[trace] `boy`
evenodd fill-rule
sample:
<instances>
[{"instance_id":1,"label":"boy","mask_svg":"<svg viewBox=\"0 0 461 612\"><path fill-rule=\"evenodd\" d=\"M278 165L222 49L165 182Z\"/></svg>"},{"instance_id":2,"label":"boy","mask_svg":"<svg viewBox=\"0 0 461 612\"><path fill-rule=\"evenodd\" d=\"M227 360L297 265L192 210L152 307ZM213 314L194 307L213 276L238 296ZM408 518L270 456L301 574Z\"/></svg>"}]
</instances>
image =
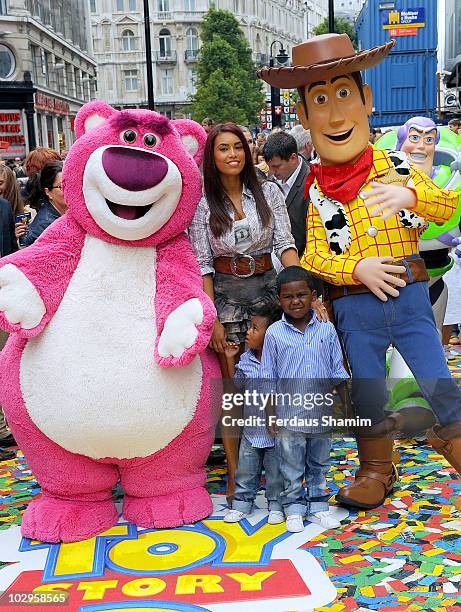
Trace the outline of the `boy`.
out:
<instances>
[{"instance_id":1,"label":"boy","mask_svg":"<svg viewBox=\"0 0 461 612\"><path fill-rule=\"evenodd\" d=\"M236 486L231 508L224 517L224 521L231 523L237 522L251 513L259 486L263 464L266 477L266 495L269 511L268 524L283 523L284 517L279 498L283 482L279 471L274 442L274 438L270 436L265 425L265 414L262 406L257 406L252 402L251 406L245 406L245 419L255 419L255 424L251 423L245 425L240 445L238 465L235 476ZM251 319L246 338L248 350L242 354L238 364L234 367L234 357L238 352L238 346L226 351L229 375L233 377L237 387L251 387L257 389L257 381L260 377L260 363L265 334L268 327L280 317L280 309L274 304L269 304L259 308Z\"/></svg>"},{"instance_id":2,"label":"boy","mask_svg":"<svg viewBox=\"0 0 461 612\"><path fill-rule=\"evenodd\" d=\"M282 390L284 400L288 397L288 402L277 403L276 445L285 487L281 494L281 501L286 517L287 531L299 532L304 530L303 520L306 513L309 520L329 529L339 527L340 523L329 509L326 488L326 475L330 466L331 439L312 431L321 432L321 414L325 412L321 404L328 405L327 398L335 385L345 405L347 395L344 381L349 377L344 367L341 348L334 327L330 322L322 323L313 315L312 301L316 299L313 277L301 267L291 266L284 269L277 277L277 291L283 314L282 319L271 326L266 333L261 362L261 377L274 381L279 397ZM306 394L306 390L314 390L319 400L315 407L320 418L316 419L311 405L294 401L296 391L302 391L305 398L314 394ZM269 425L274 424L274 418L269 416ZM307 497L303 484L306 477Z\"/></svg>"}]
</instances>

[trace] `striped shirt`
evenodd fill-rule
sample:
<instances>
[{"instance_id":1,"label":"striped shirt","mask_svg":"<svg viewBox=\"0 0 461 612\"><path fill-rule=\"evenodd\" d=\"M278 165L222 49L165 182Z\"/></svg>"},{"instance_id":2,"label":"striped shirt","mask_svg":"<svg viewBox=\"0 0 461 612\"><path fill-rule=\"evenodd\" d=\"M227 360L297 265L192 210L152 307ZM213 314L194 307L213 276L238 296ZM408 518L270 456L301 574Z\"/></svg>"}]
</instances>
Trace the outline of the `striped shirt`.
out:
<instances>
[{"instance_id":1,"label":"striped shirt","mask_svg":"<svg viewBox=\"0 0 461 612\"><path fill-rule=\"evenodd\" d=\"M234 380L235 384L238 388L244 388L250 390L255 390L257 393L261 391L260 370L261 364L256 357L253 350L247 350L241 356L235 370ZM249 424L244 426L243 433L251 445L255 448L268 448L274 446L274 438L270 436L265 425ZM258 402L251 402L244 405L244 418L254 417L262 419L265 419L265 412L263 407Z\"/></svg>"},{"instance_id":2,"label":"striped shirt","mask_svg":"<svg viewBox=\"0 0 461 612\"><path fill-rule=\"evenodd\" d=\"M271 390L284 395L283 399L278 395L276 406L277 418L299 420L300 424L286 426L289 430L308 432L322 430L307 422L311 419L320 419L322 415L328 414L327 409L332 407L322 404L312 406L312 395L331 393L332 388L349 377L343 365L343 356L335 328L331 322L320 322L312 311L312 318L303 331L299 330L282 316L281 320L271 325L266 332L261 362L261 379L268 379L265 390ZM302 421L308 423L303 426Z\"/></svg>"},{"instance_id":3,"label":"striped shirt","mask_svg":"<svg viewBox=\"0 0 461 612\"><path fill-rule=\"evenodd\" d=\"M294 240L291 234L291 226L283 196L279 188L273 182L267 181L262 184L263 192L272 214L272 219L267 227L263 227L257 214L256 203L251 190L243 185L242 198L242 208L248 221L251 240L245 251L254 257L274 251L279 259L284 251L290 248L296 248ZM198 262L202 276L207 274L214 273L213 259L222 256L233 257L239 254L236 248L234 228L232 227L219 237L214 236L210 227L210 208L204 195L199 202L192 222L189 228L189 238ZM229 206L228 214L232 216L232 211Z\"/></svg>"}]
</instances>

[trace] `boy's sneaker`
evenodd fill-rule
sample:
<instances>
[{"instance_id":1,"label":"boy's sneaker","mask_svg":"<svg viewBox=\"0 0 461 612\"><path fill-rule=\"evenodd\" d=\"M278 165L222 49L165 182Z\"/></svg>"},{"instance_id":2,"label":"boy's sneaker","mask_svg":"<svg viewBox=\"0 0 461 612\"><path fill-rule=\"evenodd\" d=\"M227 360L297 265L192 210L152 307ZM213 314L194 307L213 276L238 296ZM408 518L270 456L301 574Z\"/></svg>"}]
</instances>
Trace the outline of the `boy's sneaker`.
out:
<instances>
[{"instance_id":1,"label":"boy's sneaker","mask_svg":"<svg viewBox=\"0 0 461 612\"><path fill-rule=\"evenodd\" d=\"M327 529L335 529L341 526L341 522L336 519L333 515L330 510L315 513L307 516L307 520L313 523L315 523Z\"/></svg>"},{"instance_id":2,"label":"boy's sneaker","mask_svg":"<svg viewBox=\"0 0 461 612\"><path fill-rule=\"evenodd\" d=\"M245 517L249 515L248 514L235 509L229 509L223 519L225 523L234 523L238 522Z\"/></svg>"},{"instance_id":3,"label":"boy's sneaker","mask_svg":"<svg viewBox=\"0 0 461 612\"><path fill-rule=\"evenodd\" d=\"M284 515L285 514L281 511L270 511L269 514L267 523L273 525L283 523L285 518Z\"/></svg>"},{"instance_id":4,"label":"boy's sneaker","mask_svg":"<svg viewBox=\"0 0 461 612\"><path fill-rule=\"evenodd\" d=\"M286 529L287 531L295 533L304 531L303 516L299 515L289 515L286 519Z\"/></svg>"}]
</instances>

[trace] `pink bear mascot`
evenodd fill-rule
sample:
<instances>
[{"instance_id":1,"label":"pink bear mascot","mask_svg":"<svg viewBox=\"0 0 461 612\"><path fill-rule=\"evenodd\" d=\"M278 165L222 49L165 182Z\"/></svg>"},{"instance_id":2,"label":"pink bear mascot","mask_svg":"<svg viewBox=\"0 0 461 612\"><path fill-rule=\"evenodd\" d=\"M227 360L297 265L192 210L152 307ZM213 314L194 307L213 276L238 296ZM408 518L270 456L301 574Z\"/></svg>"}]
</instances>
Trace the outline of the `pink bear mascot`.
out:
<instances>
[{"instance_id":1,"label":"pink bear mascot","mask_svg":"<svg viewBox=\"0 0 461 612\"><path fill-rule=\"evenodd\" d=\"M71 542L89 538L113 526L119 518L110 491L119 480L124 490L123 518L142 527L172 527L200 520L212 512L212 503L205 487L205 462L210 450L218 417L218 402L211 402L212 379L220 377L216 360L207 348L216 314L213 303L203 291L200 273L186 234L202 191L199 165L207 135L199 125L189 120L171 121L157 113L144 110L117 111L102 101L94 101L83 106L75 119L77 141L68 154L63 173L63 189L69 212L52 224L32 246L0 260L0 326L12 334L0 358L0 400L17 441L42 488L42 495L30 503L23 517L22 534L46 542Z\"/></svg>"}]
</instances>

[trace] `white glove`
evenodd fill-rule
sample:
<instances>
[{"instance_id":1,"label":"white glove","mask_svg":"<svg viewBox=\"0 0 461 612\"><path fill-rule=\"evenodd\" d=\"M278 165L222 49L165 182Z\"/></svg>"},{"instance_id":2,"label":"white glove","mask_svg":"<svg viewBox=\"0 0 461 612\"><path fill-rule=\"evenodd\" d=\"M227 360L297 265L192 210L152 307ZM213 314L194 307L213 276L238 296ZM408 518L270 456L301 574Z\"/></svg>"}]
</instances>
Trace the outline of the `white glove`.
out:
<instances>
[{"instance_id":1,"label":"white glove","mask_svg":"<svg viewBox=\"0 0 461 612\"><path fill-rule=\"evenodd\" d=\"M187 301L170 313L165 322L158 344L158 353L160 357L180 357L186 349L190 348L194 343L197 337L198 333L197 325L201 324L203 320L203 310L199 298L192 298Z\"/></svg>"},{"instance_id":2,"label":"white glove","mask_svg":"<svg viewBox=\"0 0 461 612\"><path fill-rule=\"evenodd\" d=\"M44 303L33 284L17 267L12 264L6 264L0 271L0 309L4 314L7 320L11 324L20 324L23 329L31 329L37 326L41 321L46 312Z\"/></svg>"}]
</instances>

